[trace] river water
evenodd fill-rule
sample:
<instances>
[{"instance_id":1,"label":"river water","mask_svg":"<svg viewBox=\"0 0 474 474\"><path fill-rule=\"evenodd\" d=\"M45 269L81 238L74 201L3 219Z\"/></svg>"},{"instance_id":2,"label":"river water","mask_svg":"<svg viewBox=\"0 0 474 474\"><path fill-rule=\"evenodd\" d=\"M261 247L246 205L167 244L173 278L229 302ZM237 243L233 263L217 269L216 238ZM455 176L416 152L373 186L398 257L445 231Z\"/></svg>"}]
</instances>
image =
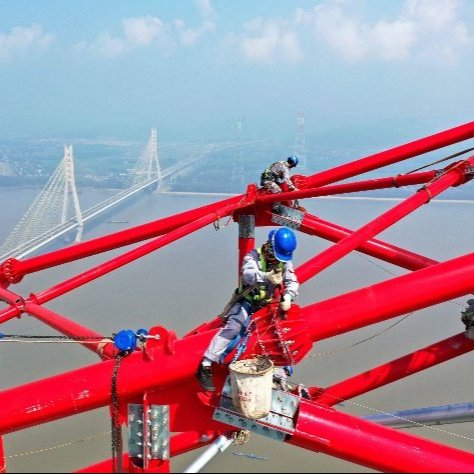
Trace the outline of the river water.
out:
<instances>
[{"instance_id":1,"label":"river water","mask_svg":"<svg viewBox=\"0 0 474 474\"><path fill-rule=\"evenodd\" d=\"M47 304L49 308L106 336L125 328L148 328L159 323L181 335L219 314L237 283L237 224L222 218L219 231L209 226L133 263ZM297 366L291 381L323 387L463 331L459 313L465 306L466 297L417 312L405 319L399 318L316 343L308 357ZM4 436L8 472L70 472L111 456L109 411L105 408ZM345 403L337 409L360 416L381 412L472 401L472 354L466 355ZM377 237L437 260L443 260L472 252L472 219L474 201L434 201ZM233 446L206 466L204 472L374 472L369 469L321 454L311 452L252 434L249 442L242 446ZM0 390L97 362L97 356L75 344L5 344L0 344ZM401 269L354 252L302 286L299 302L301 306L406 273ZM218 196L155 193L147 194L85 231L84 240L148 222L225 198ZM313 214L354 230L396 204L394 199L344 199L329 198L308 200L301 203ZM111 258L121 251L111 252L30 275L10 289L24 296L41 291ZM0 189L0 242L4 239L38 193L37 189ZM409 432L474 452L473 423L460 423L435 427L412 428ZM323 240L298 233L298 247L293 261L296 267L331 245ZM55 334L31 317L25 315L2 326L3 334ZM83 208L106 199L113 192L90 190L80 195ZM177 457L172 462L172 472L182 472L198 455L200 450ZM262 243L270 229L256 229L257 244Z\"/></svg>"}]
</instances>

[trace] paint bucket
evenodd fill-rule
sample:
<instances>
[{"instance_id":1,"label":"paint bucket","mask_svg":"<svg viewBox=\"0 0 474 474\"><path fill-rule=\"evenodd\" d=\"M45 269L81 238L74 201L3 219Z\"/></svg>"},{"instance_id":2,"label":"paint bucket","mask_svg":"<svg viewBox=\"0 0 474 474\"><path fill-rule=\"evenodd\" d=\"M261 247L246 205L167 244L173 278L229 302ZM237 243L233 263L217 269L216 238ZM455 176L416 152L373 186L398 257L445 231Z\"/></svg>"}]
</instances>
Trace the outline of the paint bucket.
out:
<instances>
[{"instance_id":1,"label":"paint bucket","mask_svg":"<svg viewBox=\"0 0 474 474\"><path fill-rule=\"evenodd\" d=\"M267 358L257 357L252 359L241 360L231 363L229 367L233 405L238 410L246 417L252 419L258 419L267 416L271 410L272 398L273 372L273 362Z\"/></svg>"}]
</instances>

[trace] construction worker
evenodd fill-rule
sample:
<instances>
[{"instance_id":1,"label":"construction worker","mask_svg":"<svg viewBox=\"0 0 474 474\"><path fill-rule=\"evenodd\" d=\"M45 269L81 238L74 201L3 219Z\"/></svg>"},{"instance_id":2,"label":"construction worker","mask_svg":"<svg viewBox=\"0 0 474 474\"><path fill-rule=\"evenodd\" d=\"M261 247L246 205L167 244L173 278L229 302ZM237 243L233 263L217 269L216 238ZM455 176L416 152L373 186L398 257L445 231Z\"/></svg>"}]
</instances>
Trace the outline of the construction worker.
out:
<instances>
[{"instance_id":1,"label":"construction worker","mask_svg":"<svg viewBox=\"0 0 474 474\"><path fill-rule=\"evenodd\" d=\"M467 306L465 310L461 312L461 318L466 328L466 330L469 330L474 324L474 299L469 299L467 302Z\"/></svg>"},{"instance_id":2,"label":"construction worker","mask_svg":"<svg viewBox=\"0 0 474 474\"><path fill-rule=\"evenodd\" d=\"M204 391L215 391L212 372L212 365L216 363L222 363L226 356L238 343L249 324L251 315L267 304L274 298L277 288L281 288L280 306L282 311L288 311L298 295L299 284L297 280L291 260L297 243L295 234L291 229L285 227L270 231L267 241L260 247L252 250L244 257L241 269L241 284L233 299L234 303L226 315L226 323L216 334L205 352L196 375Z\"/></svg>"},{"instance_id":3,"label":"construction worker","mask_svg":"<svg viewBox=\"0 0 474 474\"><path fill-rule=\"evenodd\" d=\"M297 166L299 162L298 156L291 155L284 161L277 161L265 169L261 175L260 185L270 193L279 193L283 191L282 186L283 185L287 187L289 191L297 190L297 189L290 179L290 174L289 170ZM276 201L273 205L273 210L278 211L280 208L280 203Z\"/></svg>"}]
</instances>

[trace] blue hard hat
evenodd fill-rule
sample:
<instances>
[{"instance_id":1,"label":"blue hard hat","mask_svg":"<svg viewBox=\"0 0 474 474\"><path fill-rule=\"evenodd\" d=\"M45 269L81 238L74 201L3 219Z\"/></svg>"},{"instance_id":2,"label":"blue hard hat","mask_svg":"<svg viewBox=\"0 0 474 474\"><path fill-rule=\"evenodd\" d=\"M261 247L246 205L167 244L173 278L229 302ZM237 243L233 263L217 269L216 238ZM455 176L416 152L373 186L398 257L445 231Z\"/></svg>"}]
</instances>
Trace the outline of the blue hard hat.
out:
<instances>
[{"instance_id":1,"label":"blue hard hat","mask_svg":"<svg viewBox=\"0 0 474 474\"><path fill-rule=\"evenodd\" d=\"M293 231L288 228L284 227L277 230L272 230L269 234L269 240L272 246L273 252L276 258L280 261L284 262L288 261L292 259L293 253L297 245L296 237Z\"/></svg>"},{"instance_id":2,"label":"blue hard hat","mask_svg":"<svg viewBox=\"0 0 474 474\"><path fill-rule=\"evenodd\" d=\"M287 375L287 376L291 377L293 375L294 371L294 369L292 365L286 365L288 366L284 366L284 370Z\"/></svg>"},{"instance_id":3,"label":"blue hard hat","mask_svg":"<svg viewBox=\"0 0 474 474\"><path fill-rule=\"evenodd\" d=\"M292 155L287 158L287 160L288 164L292 167L296 167L298 165L299 161L298 157L296 155Z\"/></svg>"}]
</instances>

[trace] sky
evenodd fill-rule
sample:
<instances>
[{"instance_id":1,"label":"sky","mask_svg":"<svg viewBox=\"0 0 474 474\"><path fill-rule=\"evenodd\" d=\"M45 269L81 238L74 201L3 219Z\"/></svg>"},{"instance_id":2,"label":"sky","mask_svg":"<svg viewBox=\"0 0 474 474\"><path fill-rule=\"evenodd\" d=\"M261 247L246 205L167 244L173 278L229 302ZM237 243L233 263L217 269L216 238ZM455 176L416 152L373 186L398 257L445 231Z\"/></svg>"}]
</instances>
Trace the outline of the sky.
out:
<instances>
[{"instance_id":1,"label":"sky","mask_svg":"<svg viewBox=\"0 0 474 474\"><path fill-rule=\"evenodd\" d=\"M16 137L111 137L127 139L148 137L150 127L157 128L161 141L226 140L235 137L237 121L241 121L243 137L271 139L295 134L298 113L304 113L306 134L310 137L369 136L417 138L474 120L474 95L472 88L474 65L474 1L468 0L59 0L0 0L0 139Z\"/></svg>"}]
</instances>

